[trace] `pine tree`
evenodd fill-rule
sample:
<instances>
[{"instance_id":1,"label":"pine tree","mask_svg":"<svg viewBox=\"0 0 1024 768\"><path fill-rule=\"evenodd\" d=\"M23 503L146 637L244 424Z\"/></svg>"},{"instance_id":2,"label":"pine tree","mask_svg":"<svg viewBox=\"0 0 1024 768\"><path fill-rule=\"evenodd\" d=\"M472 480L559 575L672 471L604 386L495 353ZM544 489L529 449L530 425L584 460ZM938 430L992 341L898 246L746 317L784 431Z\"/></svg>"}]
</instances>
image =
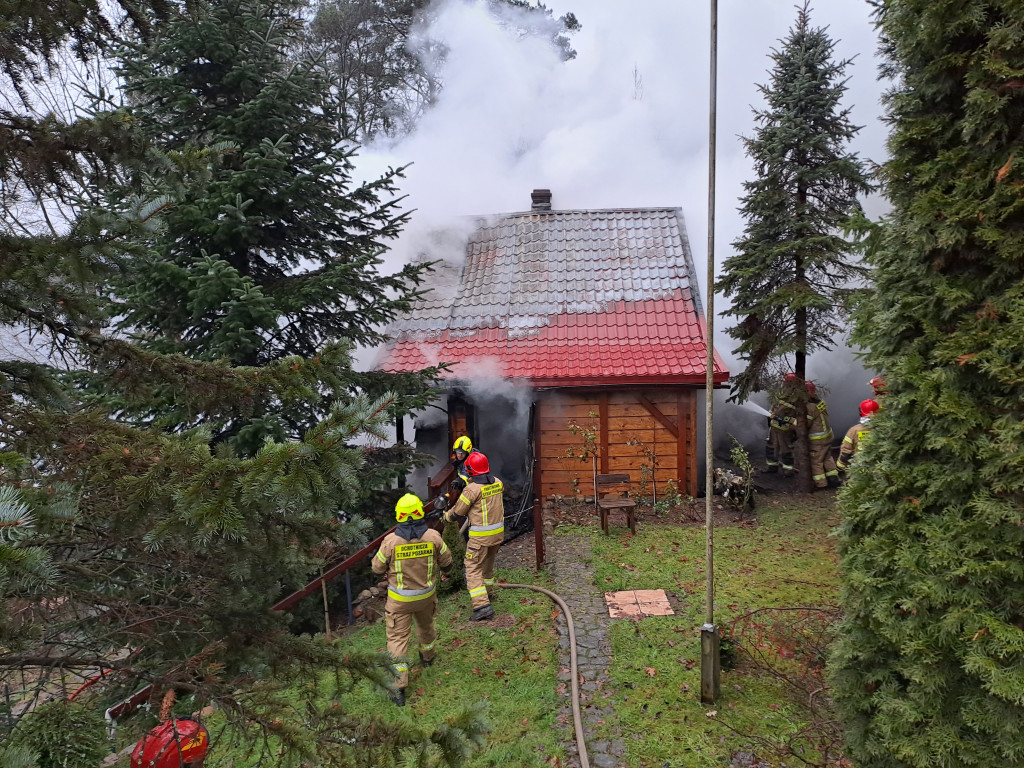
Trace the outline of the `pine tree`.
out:
<instances>
[{"instance_id":1,"label":"pine tree","mask_svg":"<svg viewBox=\"0 0 1024 768\"><path fill-rule=\"evenodd\" d=\"M882 223L879 248L868 255L875 288L857 310L854 340L869 351L868 362L886 374L887 391L868 443L842 496L841 560L845 621L831 663L832 686L846 723L850 758L863 766L1024 766L1024 458L1024 361L1020 339L1024 321L1024 171L1018 159L1024 151L1024 18L1019 0L934 3L927 0L889 0L878 5L876 20L895 85L887 97L891 157L882 175L892 210Z\"/></svg>"},{"instance_id":2,"label":"pine tree","mask_svg":"<svg viewBox=\"0 0 1024 768\"><path fill-rule=\"evenodd\" d=\"M747 365L732 384L732 397L742 402L753 392L775 389L790 363L801 380L806 378L806 357L815 350L830 349L841 332L844 302L861 270L852 262L850 245L841 232L860 208L857 196L870 188L860 160L846 148L858 130L840 104L846 90L844 72L850 61L834 61L834 43L825 29L812 27L807 4L800 9L795 25L771 57L774 63L769 84L760 88L767 108L753 112L758 124L753 138L744 139L748 156L753 160L756 177L746 183L740 210L746 222L743 236L734 243L736 253L725 260L716 289L731 299L731 305L723 314L739 321L726 332L740 343L734 351ZM797 465L810 491L805 415L799 407Z\"/></svg>"}]
</instances>

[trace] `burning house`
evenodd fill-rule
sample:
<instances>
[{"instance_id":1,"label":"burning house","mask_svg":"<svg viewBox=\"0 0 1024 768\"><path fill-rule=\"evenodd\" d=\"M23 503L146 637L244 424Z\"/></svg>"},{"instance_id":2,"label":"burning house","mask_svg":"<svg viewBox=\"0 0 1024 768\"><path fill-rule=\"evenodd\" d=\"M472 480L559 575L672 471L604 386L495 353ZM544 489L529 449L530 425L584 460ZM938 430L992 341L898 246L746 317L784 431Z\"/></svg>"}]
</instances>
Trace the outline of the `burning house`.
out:
<instances>
[{"instance_id":1,"label":"burning house","mask_svg":"<svg viewBox=\"0 0 1024 768\"><path fill-rule=\"evenodd\" d=\"M392 340L377 359L378 370L411 371L440 362L453 363L447 390L440 394L434 419L429 412L417 420L415 440L419 450L441 457L432 469L431 497L449 480L448 451L456 437L466 434L489 458L494 471L523 498L592 493L594 473L630 473L636 492L644 493L653 479L660 491L673 484L683 493L697 496L699 456L698 402L703 403L707 344L698 285L680 208L552 210L549 190L533 190L531 210L478 219L465 247L465 261L457 267L442 267L434 277L429 294L391 328ZM729 373L715 353L714 383L724 387Z\"/></svg>"}]
</instances>

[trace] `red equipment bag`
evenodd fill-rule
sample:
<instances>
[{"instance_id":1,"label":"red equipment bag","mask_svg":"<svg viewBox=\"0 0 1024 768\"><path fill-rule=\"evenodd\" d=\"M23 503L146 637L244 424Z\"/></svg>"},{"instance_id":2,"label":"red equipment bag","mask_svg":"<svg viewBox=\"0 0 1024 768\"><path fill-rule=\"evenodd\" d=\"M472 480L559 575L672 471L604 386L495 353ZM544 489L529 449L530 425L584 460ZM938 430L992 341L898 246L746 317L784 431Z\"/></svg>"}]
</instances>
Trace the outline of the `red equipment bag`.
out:
<instances>
[{"instance_id":1,"label":"red equipment bag","mask_svg":"<svg viewBox=\"0 0 1024 768\"><path fill-rule=\"evenodd\" d=\"M205 727L195 720L187 719L177 719L166 721L152 729L140 739L132 753L130 764L131 768L177 768L200 765L207 755L209 744L209 734Z\"/></svg>"}]
</instances>

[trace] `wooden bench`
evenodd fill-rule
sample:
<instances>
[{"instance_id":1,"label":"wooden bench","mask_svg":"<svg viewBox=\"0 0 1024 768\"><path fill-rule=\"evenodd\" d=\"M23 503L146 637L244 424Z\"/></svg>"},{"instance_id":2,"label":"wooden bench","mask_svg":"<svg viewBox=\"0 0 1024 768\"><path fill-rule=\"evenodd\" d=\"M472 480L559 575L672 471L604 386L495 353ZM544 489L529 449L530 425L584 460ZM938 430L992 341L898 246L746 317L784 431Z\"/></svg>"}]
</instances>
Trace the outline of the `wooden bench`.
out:
<instances>
[{"instance_id":1,"label":"wooden bench","mask_svg":"<svg viewBox=\"0 0 1024 768\"><path fill-rule=\"evenodd\" d=\"M621 510L625 512L627 525L632 533L636 534L635 500L628 498L629 488L631 482L629 474L597 474L595 481L595 496L596 506L599 513L602 530L607 534L609 530L608 516L611 511ZM605 497L605 494L618 494L613 497Z\"/></svg>"}]
</instances>

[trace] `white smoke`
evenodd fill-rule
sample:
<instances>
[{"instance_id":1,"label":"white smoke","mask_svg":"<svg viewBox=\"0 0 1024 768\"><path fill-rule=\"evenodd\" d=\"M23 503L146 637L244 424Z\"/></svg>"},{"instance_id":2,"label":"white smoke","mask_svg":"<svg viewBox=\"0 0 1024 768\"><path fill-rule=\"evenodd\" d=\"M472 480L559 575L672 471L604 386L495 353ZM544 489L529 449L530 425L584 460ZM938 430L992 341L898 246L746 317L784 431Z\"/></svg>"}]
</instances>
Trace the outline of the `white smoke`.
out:
<instances>
[{"instance_id":1,"label":"white smoke","mask_svg":"<svg viewBox=\"0 0 1024 768\"><path fill-rule=\"evenodd\" d=\"M532 188L550 188L555 209L682 206L702 292L706 302L709 4L659 0L625 4L618 0L553 0L547 3L557 17L572 10L583 26L571 39L578 58L564 63L542 36L515 36L493 16L484 0L442 0L431 7L424 34L443 41L450 51L437 72L445 84L439 100L411 135L394 144L365 147L356 162L363 179L390 167L412 163L402 187L413 219L385 265L394 269L422 252L457 265L463 257L468 215L528 210ZM754 121L750 106L763 103L757 85L768 82L769 55L796 19L795 5L771 0L750 0L721 6L719 21L716 264L719 268L744 228L736 206L753 171L738 137L753 135ZM847 100L854 122L864 127L853 146L865 159L881 163L886 157L875 52L878 46L867 3L824 0L811 11L814 25L828 27L837 41L836 58L850 58ZM869 378L848 349L811 356L811 376L832 393L829 402L837 432L856 419L856 405L871 389L853 386ZM764 418L750 410L730 413L727 405L721 411L725 429L761 433ZM743 367L730 353L735 343L723 333L729 319L715 318L715 346L734 373ZM868 211L878 214L880 202L868 200ZM716 315L726 306L720 295L715 301ZM456 234L439 240L437 232L451 229Z\"/></svg>"}]
</instances>

